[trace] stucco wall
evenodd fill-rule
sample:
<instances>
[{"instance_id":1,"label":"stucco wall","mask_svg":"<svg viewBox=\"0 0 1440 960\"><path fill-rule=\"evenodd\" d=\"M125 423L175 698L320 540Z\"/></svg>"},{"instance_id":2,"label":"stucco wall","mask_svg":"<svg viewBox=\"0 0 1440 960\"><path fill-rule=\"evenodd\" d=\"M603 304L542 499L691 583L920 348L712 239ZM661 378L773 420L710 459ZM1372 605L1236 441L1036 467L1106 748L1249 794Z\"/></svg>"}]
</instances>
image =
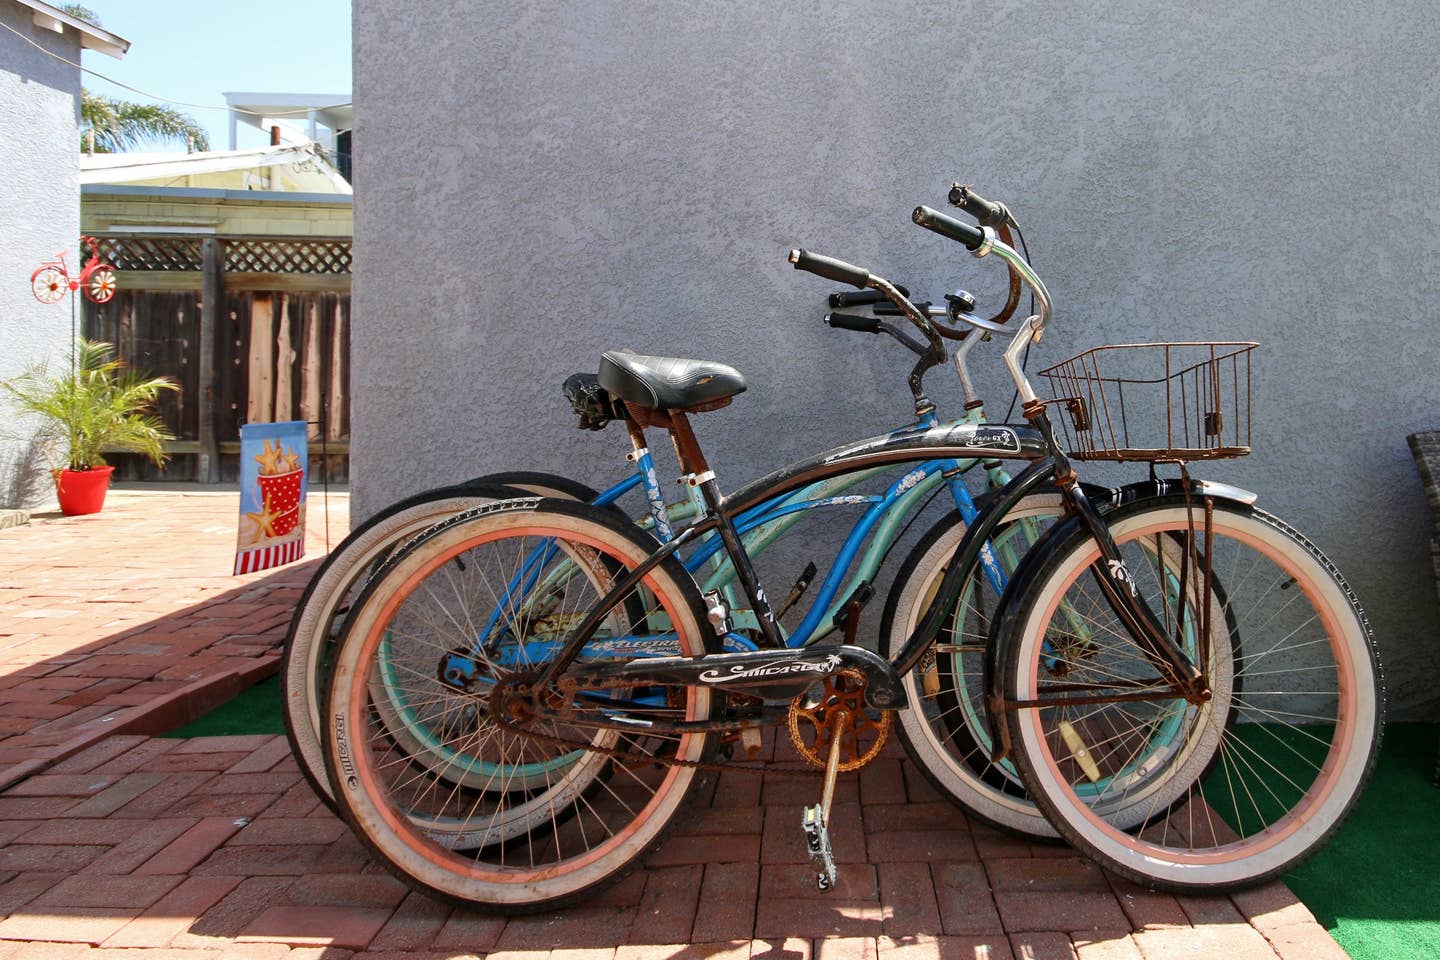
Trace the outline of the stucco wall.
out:
<instances>
[{"instance_id":1,"label":"stucco wall","mask_svg":"<svg viewBox=\"0 0 1440 960\"><path fill-rule=\"evenodd\" d=\"M5 177L5 198L0 204L0 381L14 376L29 362L50 358L60 363L69 355L70 315L69 304L42 305L31 296L28 278L37 266L60 250L66 250L73 265L78 248L79 198L77 181L79 70L54 60L8 31L0 31L0 167ZM33 425L15 421L8 415L0 417L0 508L33 505L54 499L31 445ZM0 0L0 20L54 53L78 63L80 55L79 36L71 29L63 35L33 26L32 11L8 0Z\"/></svg>"},{"instance_id":2,"label":"stucco wall","mask_svg":"<svg viewBox=\"0 0 1440 960\"><path fill-rule=\"evenodd\" d=\"M377 0L356 2L356 116L368 157L357 173L352 472L357 517L421 487L507 467L549 468L603 481L617 476L621 438L577 433L557 391L564 374L593 367L601 350L618 346L731 361L753 385L732 408L700 418L700 432L728 489L783 461L896 424L906 412L905 355L874 340L832 333L818 322L826 283L791 270L784 252L797 244L864 264L937 295L954 286L993 292L999 271L907 223L916 202L940 206L952 177L1014 204L1057 304L1057 325L1035 356L1046 364L1093 345L1156 338L1259 338L1254 457L1196 471L1263 492L1262 503L1312 534L1348 574L1372 615L1399 714L1435 713L1437 602L1426 545L1432 523L1404 442L1407 432L1440 426L1440 337L1434 335L1440 139L1432 77L1440 25L1417 0L1371 7L1293 2L1209 9L1127 0L1099 5L965 4L545 3L486 8L482 24L461 0L431 6L424 17ZM979 361L991 397L1007 396L994 352ZM958 410L957 390L935 374L942 409Z\"/></svg>"}]
</instances>

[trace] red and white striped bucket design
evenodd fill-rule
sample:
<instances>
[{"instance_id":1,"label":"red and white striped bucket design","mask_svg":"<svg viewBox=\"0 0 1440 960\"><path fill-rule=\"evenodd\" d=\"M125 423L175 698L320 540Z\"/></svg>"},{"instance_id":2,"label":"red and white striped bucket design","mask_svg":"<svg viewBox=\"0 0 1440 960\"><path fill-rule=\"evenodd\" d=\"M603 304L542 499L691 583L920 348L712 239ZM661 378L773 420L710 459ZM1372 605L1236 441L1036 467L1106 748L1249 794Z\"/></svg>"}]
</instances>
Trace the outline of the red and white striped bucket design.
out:
<instances>
[{"instance_id":1,"label":"red and white striped bucket design","mask_svg":"<svg viewBox=\"0 0 1440 960\"><path fill-rule=\"evenodd\" d=\"M287 543L271 546L259 547L238 552L234 571L235 575L250 573L286 564L302 558L304 551L303 538L297 537Z\"/></svg>"}]
</instances>

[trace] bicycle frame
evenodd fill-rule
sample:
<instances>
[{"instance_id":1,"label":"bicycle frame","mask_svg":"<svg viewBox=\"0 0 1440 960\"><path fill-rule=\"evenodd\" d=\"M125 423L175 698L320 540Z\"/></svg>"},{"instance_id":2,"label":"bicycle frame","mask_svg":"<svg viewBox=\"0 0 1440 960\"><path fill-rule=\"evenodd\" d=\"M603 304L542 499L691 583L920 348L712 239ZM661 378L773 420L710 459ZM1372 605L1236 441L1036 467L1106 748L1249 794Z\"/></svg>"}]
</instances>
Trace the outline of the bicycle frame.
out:
<instances>
[{"instance_id":1,"label":"bicycle frame","mask_svg":"<svg viewBox=\"0 0 1440 960\"><path fill-rule=\"evenodd\" d=\"M813 508L869 504L865 513L852 527L802 623L786 637L786 646L805 646L826 636L844 601L837 598L852 596L862 583L871 581L900 533L903 521L943 483L947 484L957 509L968 523L979 514L974 499L960 476L980 463L975 456L954 460L933 459L907 472L880 495L844 495L845 489L889 471L883 466L818 480L798 490L778 494L735 516L735 525L751 555L762 552ZM636 472L602 492L592 503L607 507L638 487L644 490L649 510L649 522L641 523L665 543L674 539L673 523L703 514L704 504L693 486L686 500L666 506L648 449L638 444L628 458L636 464ZM733 613L749 620L750 612L738 610L733 593L735 571L720 537L711 534L683 562L705 593L724 588ZM1004 590L1005 576L997 558L985 551L981 552L986 575L998 593ZM917 423L888 434L897 438L941 426L932 414ZM999 463L992 463L986 472L991 487L1003 487L1010 479ZM980 423L981 411L976 409L948 426ZM732 641L752 650L754 646L739 636ZM714 568L702 581L700 575L707 562ZM493 618L481 635L488 635L494 624Z\"/></svg>"},{"instance_id":2,"label":"bicycle frame","mask_svg":"<svg viewBox=\"0 0 1440 960\"><path fill-rule=\"evenodd\" d=\"M948 458L965 451L1003 459L1027 458L1035 461L996 494L968 530L930 608L902 649L889 662L864 648L848 645L683 657L642 658L618 663L571 663L586 638L632 587L679 546L717 526L721 519L713 515L683 531L614 586L567 639L545 671L563 672L580 689L620 682L712 685L777 703L796 695L818 677L850 666L867 674L866 702L879 709L902 709L907 705L898 678L915 667L934 639L950 606L978 562L981 550L1005 515L1028 494L1057 478L1057 464L1040 429L1022 424L981 424L971 429L939 427L910 438L879 437L808 460L753 483L732 497L723 508L733 516L769 495L777 496L804 484L904 458L914 460L918 450ZM1115 489L1075 485L1081 499L1118 505L1142 497L1184 490L1184 482L1154 480ZM1253 495L1227 485L1192 479L1189 487L1198 496L1253 501ZM992 741L1001 752L1009 745L1002 726L995 730L997 710L990 711ZM1159 649L1170 646L1182 664L1190 661L1162 631L1155 643ZM1110 539L1103 520L1095 514L1096 540ZM1034 550L1022 565L1022 572L1034 569ZM948 446L955 434L966 446ZM986 655L991 664L997 654L992 648ZM1140 616L1153 616L1142 603ZM976 442L992 444L976 451Z\"/></svg>"},{"instance_id":3,"label":"bicycle frame","mask_svg":"<svg viewBox=\"0 0 1440 960\"><path fill-rule=\"evenodd\" d=\"M1029 425L947 424L883 435L835 449L783 469L751 483L711 508L703 519L682 531L618 580L572 632L555 657L547 664L541 682L547 682L574 663L594 631L655 566L685 546L811 485L874 468L909 462L923 465L978 459L1041 459L1048 451L1044 436ZM803 646L764 652L777 658L754 684L736 685L735 690L793 681L795 675L820 672L823 661L805 660ZM625 678L626 669L646 669L639 664L694 673L697 682L724 682L723 680L700 681L700 674L715 667L703 656L692 661L669 657L638 660L599 669L613 678ZM762 617L769 612L748 563L736 563L736 575L747 596L761 599L757 606ZM828 654L855 659L868 673L880 668L873 653L846 645L825 648ZM888 677L882 687L898 690L898 674L882 659ZM882 684L875 684L868 695L880 696ZM874 704L888 708L900 703Z\"/></svg>"},{"instance_id":4,"label":"bicycle frame","mask_svg":"<svg viewBox=\"0 0 1440 960\"><path fill-rule=\"evenodd\" d=\"M820 454L750 484L729 498L719 514L712 511L674 536L614 587L564 643L528 640L525 659L533 661L555 652L555 663L574 661L593 633L630 589L663 559L694 543L697 548L684 563L693 571L727 550L716 531L722 521L732 522L742 535L797 519L802 512L824 506L856 503L855 496L812 496L830 484L844 487L904 462L919 464L890 485L885 494L858 498L871 505L850 532L803 622L788 636L783 649L800 650L829 632L842 582L865 540L880 527L850 579L855 583L872 576L897 535L899 520L938 484L946 481L968 521L980 514L957 471L985 459L1002 459L1041 454L1041 438L1031 427L978 424L972 418L957 423L917 425ZM672 637L612 638L596 642L589 652L655 658L674 655ZM611 503L655 473L644 467L644 457L636 456L637 473L604 492L596 503ZM444 674L458 685L474 675L473 659L454 652L445 658ZM511 589L527 591L535 588L534 571L549 558L542 548L516 575ZM509 598L503 596L475 643L493 647L496 623ZM1005 575L986 547L986 569L998 591L1003 588ZM734 571L743 592L752 597L760 590L743 565ZM732 632L723 639L726 650L757 650L748 639ZM991 478L1005 476L998 465L990 468Z\"/></svg>"}]
</instances>

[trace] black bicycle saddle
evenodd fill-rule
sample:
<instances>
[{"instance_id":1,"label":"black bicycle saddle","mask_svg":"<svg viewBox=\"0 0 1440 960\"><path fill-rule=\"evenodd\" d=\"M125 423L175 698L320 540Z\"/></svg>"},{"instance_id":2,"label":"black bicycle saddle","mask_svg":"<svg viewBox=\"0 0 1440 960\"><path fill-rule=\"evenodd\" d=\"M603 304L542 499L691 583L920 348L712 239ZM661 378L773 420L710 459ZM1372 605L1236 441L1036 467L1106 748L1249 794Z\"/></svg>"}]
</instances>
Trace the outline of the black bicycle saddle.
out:
<instances>
[{"instance_id":1,"label":"black bicycle saddle","mask_svg":"<svg viewBox=\"0 0 1440 960\"><path fill-rule=\"evenodd\" d=\"M601 358L598 374L600 385L616 397L631 403L661 410L689 410L699 407L710 409L746 390L745 380L739 372L728 365L702 360L644 356L618 351L607 351Z\"/></svg>"}]
</instances>

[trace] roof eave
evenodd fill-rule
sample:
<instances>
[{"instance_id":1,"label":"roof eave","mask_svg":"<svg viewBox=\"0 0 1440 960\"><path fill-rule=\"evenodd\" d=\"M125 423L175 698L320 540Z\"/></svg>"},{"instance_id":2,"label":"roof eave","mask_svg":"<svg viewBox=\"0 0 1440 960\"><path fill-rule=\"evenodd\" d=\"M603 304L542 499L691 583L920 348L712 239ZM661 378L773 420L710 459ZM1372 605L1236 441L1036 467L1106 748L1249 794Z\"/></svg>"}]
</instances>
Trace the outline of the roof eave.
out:
<instances>
[{"instance_id":1,"label":"roof eave","mask_svg":"<svg viewBox=\"0 0 1440 960\"><path fill-rule=\"evenodd\" d=\"M67 26L76 30L80 35L82 48L100 52L120 60L131 46L130 41L97 26L76 18L53 6L40 0L16 0L21 4L31 9L33 22L39 27L62 33Z\"/></svg>"},{"instance_id":2,"label":"roof eave","mask_svg":"<svg viewBox=\"0 0 1440 960\"><path fill-rule=\"evenodd\" d=\"M276 166L300 160L313 161L319 173L330 183L337 193L351 195L353 189L322 151L309 144L259 148L254 150L125 158L121 155L104 155L106 161L115 158L123 162L96 164L93 158L80 157L79 181L83 185L115 184L177 176L207 174Z\"/></svg>"}]
</instances>

